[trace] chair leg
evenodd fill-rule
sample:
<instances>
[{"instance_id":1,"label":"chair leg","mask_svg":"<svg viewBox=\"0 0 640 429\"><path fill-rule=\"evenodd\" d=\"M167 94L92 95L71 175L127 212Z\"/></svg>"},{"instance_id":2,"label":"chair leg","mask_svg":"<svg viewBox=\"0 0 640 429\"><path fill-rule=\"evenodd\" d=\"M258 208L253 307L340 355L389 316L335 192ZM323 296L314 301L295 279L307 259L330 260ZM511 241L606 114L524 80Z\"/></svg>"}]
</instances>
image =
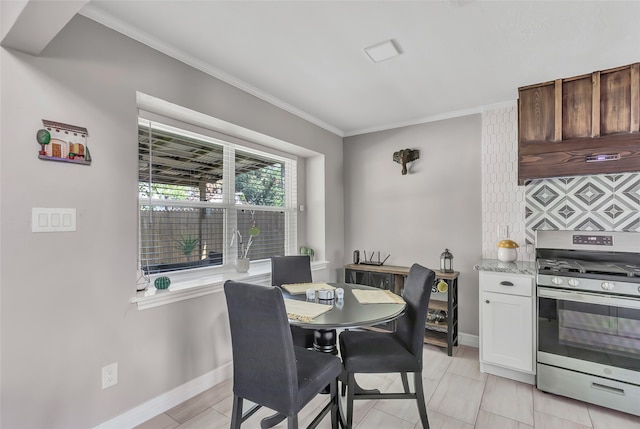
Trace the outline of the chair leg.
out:
<instances>
[{"instance_id":1,"label":"chair leg","mask_svg":"<svg viewBox=\"0 0 640 429\"><path fill-rule=\"evenodd\" d=\"M401 375L402 382L405 394L406 393L410 393L410 391L408 381L408 377L406 372L402 372Z\"/></svg>"},{"instance_id":2,"label":"chair leg","mask_svg":"<svg viewBox=\"0 0 640 429\"><path fill-rule=\"evenodd\" d=\"M341 396L344 397L346 393L347 383L347 373L343 370L339 376L338 378L340 382L341 388Z\"/></svg>"},{"instance_id":3,"label":"chair leg","mask_svg":"<svg viewBox=\"0 0 640 429\"><path fill-rule=\"evenodd\" d=\"M297 414L292 415L288 416L287 423L287 429L298 429L298 418Z\"/></svg>"},{"instance_id":4,"label":"chair leg","mask_svg":"<svg viewBox=\"0 0 640 429\"><path fill-rule=\"evenodd\" d=\"M333 380L330 386L331 406L331 412L330 410L331 418L331 429L339 429L338 420L338 402L340 398L338 391L338 382L337 378Z\"/></svg>"},{"instance_id":5,"label":"chair leg","mask_svg":"<svg viewBox=\"0 0 640 429\"><path fill-rule=\"evenodd\" d=\"M355 373L348 373L347 376L347 427L344 429L351 429L353 426L354 396L355 390Z\"/></svg>"},{"instance_id":6,"label":"chair leg","mask_svg":"<svg viewBox=\"0 0 640 429\"><path fill-rule=\"evenodd\" d=\"M232 416L230 428L233 429L240 429L242 421L243 403L243 398L234 395L233 399L232 412Z\"/></svg>"},{"instance_id":7,"label":"chair leg","mask_svg":"<svg viewBox=\"0 0 640 429\"><path fill-rule=\"evenodd\" d=\"M429 424L428 420L426 407L423 387L422 380L422 372L414 372L414 379L416 399L419 413L423 428L425 429L429 429Z\"/></svg>"}]
</instances>

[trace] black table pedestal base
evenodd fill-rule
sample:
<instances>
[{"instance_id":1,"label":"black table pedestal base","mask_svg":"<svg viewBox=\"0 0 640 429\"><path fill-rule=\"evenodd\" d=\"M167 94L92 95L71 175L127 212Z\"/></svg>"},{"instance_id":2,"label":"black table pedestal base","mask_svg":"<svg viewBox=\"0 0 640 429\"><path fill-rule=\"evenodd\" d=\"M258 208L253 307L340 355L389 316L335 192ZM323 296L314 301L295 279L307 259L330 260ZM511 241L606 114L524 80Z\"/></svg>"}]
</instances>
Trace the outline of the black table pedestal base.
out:
<instances>
[{"instance_id":1,"label":"black table pedestal base","mask_svg":"<svg viewBox=\"0 0 640 429\"><path fill-rule=\"evenodd\" d=\"M317 329L314 333L314 339L313 350L326 353L337 354L338 352L336 344L337 344L337 337L335 329Z\"/></svg>"}]
</instances>

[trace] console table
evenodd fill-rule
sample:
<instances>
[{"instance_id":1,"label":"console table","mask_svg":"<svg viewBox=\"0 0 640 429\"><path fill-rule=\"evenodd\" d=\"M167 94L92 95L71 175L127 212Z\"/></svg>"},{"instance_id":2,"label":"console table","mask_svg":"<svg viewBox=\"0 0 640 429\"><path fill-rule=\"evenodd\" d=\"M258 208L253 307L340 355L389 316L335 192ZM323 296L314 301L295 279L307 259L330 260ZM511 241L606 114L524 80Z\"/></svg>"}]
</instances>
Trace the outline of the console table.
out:
<instances>
[{"instance_id":1,"label":"console table","mask_svg":"<svg viewBox=\"0 0 640 429\"><path fill-rule=\"evenodd\" d=\"M437 322L427 321L425 328L424 342L446 348L448 356L452 356L453 346L458 346L458 282L459 272L446 273L435 269L436 283L442 280L448 283L448 290L444 293L438 292L434 285L429 303L429 311L442 311L446 313L445 320ZM390 290L398 295L402 294L405 279L409 272L410 267L356 264L349 264L345 267L345 283L362 284Z\"/></svg>"}]
</instances>

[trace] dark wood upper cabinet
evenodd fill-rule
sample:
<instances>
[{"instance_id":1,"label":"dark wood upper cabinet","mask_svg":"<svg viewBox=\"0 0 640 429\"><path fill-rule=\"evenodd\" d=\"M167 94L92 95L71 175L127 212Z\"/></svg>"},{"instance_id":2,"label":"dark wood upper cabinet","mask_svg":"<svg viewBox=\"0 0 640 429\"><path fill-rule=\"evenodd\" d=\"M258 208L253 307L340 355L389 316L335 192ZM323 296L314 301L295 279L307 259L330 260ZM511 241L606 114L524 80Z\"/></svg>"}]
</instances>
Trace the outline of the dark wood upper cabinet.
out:
<instances>
[{"instance_id":1,"label":"dark wood upper cabinet","mask_svg":"<svg viewBox=\"0 0 640 429\"><path fill-rule=\"evenodd\" d=\"M640 62L625 66L519 88L518 110L519 114L518 129L519 133L518 180L521 185L530 179L563 176L616 173L640 170Z\"/></svg>"}]
</instances>

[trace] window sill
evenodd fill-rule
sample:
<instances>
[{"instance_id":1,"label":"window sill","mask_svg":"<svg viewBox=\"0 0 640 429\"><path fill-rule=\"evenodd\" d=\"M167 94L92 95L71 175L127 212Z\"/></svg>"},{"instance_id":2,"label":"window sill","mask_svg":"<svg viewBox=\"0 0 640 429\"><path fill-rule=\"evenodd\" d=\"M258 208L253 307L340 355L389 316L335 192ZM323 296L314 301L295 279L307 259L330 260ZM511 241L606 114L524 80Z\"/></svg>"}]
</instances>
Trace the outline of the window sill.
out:
<instances>
[{"instance_id":1,"label":"window sill","mask_svg":"<svg viewBox=\"0 0 640 429\"><path fill-rule=\"evenodd\" d=\"M218 270L214 272L209 270L194 270L189 273L176 273L171 275L171 286L164 290L158 290L153 285L153 280L159 276L152 276L151 283L146 290L138 292L129 301L133 304L137 304L138 310L144 310L185 300L223 291L223 285L228 280L232 280L267 285L271 285L271 261L252 262L248 273L238 273L234 270ZM312 271L322 270L328 267L328 261L315 261L311 263Z\"/></svg>"}]
</instances>

